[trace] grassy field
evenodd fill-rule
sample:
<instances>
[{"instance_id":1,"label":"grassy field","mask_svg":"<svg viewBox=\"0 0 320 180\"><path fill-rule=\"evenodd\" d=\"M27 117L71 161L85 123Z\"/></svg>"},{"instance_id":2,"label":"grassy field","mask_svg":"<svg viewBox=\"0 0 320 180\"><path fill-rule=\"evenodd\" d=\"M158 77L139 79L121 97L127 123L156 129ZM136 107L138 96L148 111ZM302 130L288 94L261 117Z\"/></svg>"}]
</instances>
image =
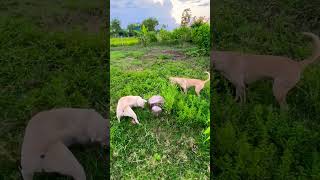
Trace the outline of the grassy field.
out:
<instances>
[{"instance_id":1,"label":"grassy field","mask_svg":"<svg viewBox=\"0 0 320 180\"><path fill-rule=\"evenodd\" d=\"M0 2L1 11L0 26L0 114L0 179L7 180L13 180L20 179L19 169L21 144L27 122L35 113L52 108L65 107L73 107L94 108L104 116L108 113L108 90L105 86L107 82L107 75L104 53L106 49L105 36L101 31L103 19L97 19L97 26L92 29L88 28L94 26L84 24L85 20L92 18L92 11L102 9L100 1L93 1L92 7L87 7L84 3L77 3L67 0L61 4L49 1L41 1L29 0L21 1L14 0ZM105 151L96 146L84 147L80 145L70 148L83 166L87 174L87 178L92 180L105 179ZM37 174L36 180L62 179L72 179L51 174ZM74 18L81 16L81 19Z\"/></svg>"},{"instance_id":2,"label":"grassy field","mask_svg":"<svg viewBox=\"0 0 320 180\"><path fill-rule=\"evenodd\" d=\"M111 123L111 179L198 179L209 179L209 142L204 142L206 138L203 133L204 129L208 126L209 114L209 97L210 87L209 82L202 91L200 97L196 97L194 89L190 89L186 95L182 93L179 88L170 84L168 80L169 76L182 76L203 79L207 79L207 75L203 72L209 69L209 57L188 57L184 55L187 48L182 49L178 47L162 46L152 46L147 48L143 48L140 45L136 46L111 48L111 83L110 87L111 99L110 103ZM121 123L117 121L115 112L117 103L120 97L130 95L138 95L146 99L158 94L162 95L165 99L165 103L164 112L158 117L154 117L149 109L134 108L141 125L132 125L128 117L122 118Z\"/></svg>"},{"instance_id":3,"label":"grassy field","mask_svg":"<svg viewBox=\"0 0 320 180\"><path fill-rule=\"evenodd\" d=\"M271 81L260 81L248 86L247 93L248 102L241 106L233 101L235 90L233 86L218 73L214 73L214 83L212 84L214 91L212 100L214 117L212 134L213 140L213 166L215 179L320 179L320 136L319 132L320 126L319 120L320 106L320 64L313 64L306 69L297 87L290 91L287 97L289 108L287 112L281 111L272 93ZM319 21L314 22L320 15L317 10L320 4L312 3L304 6L305 1L277 1L273 3L267 1L263 3L250 1L241 1L229 0L225 1L215 1L213 22L215 30L213 47L217 49L259 54L265 54L286 56L298 61L311 55L312 47L309 39L300 34L301 31L310 31L319 35Z\"/></svg>"},{"instance_id":4,"label":"grassy field","mask_svg":"<svg viewBox=\"0 0 320 180\"><path fill-rule=\"evenodd\" d=\"M128 37L124 38L111 38L110 41L110 45L111 47L124 46L128 46L135 45L139 43L139 39L138 39L134 37Z\"/></svg>"}]
</instances>

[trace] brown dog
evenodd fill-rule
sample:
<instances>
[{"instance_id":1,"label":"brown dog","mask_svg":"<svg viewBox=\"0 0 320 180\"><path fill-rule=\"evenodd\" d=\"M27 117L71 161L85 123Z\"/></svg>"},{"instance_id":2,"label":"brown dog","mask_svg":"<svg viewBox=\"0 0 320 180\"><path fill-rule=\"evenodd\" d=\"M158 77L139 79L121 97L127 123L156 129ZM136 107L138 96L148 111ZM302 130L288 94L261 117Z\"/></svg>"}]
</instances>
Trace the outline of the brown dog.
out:
<instances>
[{"instance_id":1,"label":"brown dog","mask_svg":"<svg viewBox=\"0 0 320 180\"><path fill-rule=\"evenodd\" d=\"M320 55L320 42L319 37L312 33L304 32L303 34L312 38L315 47L312 56L300 62L294 61L286 57L266 55L256 55L244 54L233 52L211 51L211 60L216 70L220 71L236 88L236 96L235 100L240 99L241 103L246 101L246 85L261 79L265 78L269 78L273 79L273 93L280 106L287 108L286 97L288 91L292 89L296 85L300 78L301 74L306 66L312 63L317 60Z\"/></svg>"},{"instance_id":2,"label":"brown dog","mask_svg":"<svg viewBox=\"0 0 320 180\"><path fill-rule=\"evenodd\" d=\"M184 91L184 93L187 93L188 88L193 87L195 87L195 90L198 96L200 96L200 92L204 87L207 82L210 81L210 73L208 72L204 72L208 74L208 79L206 80L193 79L178 77L171 77L169 78L170 82L174 84L178 84Z\"/></svg>"}]
</instances>

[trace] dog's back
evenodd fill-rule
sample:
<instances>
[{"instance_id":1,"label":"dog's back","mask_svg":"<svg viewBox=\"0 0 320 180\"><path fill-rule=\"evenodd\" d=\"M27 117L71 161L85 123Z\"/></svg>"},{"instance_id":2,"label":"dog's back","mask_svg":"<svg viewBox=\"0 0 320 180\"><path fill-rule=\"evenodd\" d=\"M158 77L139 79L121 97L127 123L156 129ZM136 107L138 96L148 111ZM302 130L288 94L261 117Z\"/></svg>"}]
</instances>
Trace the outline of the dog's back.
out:
<instances>
[{"instance_id":1,"label":"dog's back","mask_svg":"<svg viewBox=\"0 0 320 180\"><path fill-rule=\"evenodd\" d=\"M119 120L123 112L126 107L131 107L136 105L137 103L137 99L141 97L138 96L123 96L125 97L121 97L118 102L117 107L116 114L117 112L117 119Z\"/></svg>"},{"instance_id":2,"label":"dog's back","mask_svg":"<svg viewBox=\"0 0 320 180\"><path fill-rule=\"evenodd\" d=\"M105 121L96 111L89 109L82 109L62 108L48 111L41 112L35 115L29 122L26 128L25 134L22 146L21 155L21 167L26 168L31 167L30 163L36 163L32 166L37 167L40 160L40 155L45 154L49 149L51 145L60 142L64 143L67 146L74 143L85 143L90 141L89 132L90 126L94 126L99 121ZM102 124L108 124L105 122L99 122L100 126ZM99 127L106 131L107 127ZM99 128L94 131L99 132ZM99 116L99 120L95 118Z\"/></svg>"}]
</instances>

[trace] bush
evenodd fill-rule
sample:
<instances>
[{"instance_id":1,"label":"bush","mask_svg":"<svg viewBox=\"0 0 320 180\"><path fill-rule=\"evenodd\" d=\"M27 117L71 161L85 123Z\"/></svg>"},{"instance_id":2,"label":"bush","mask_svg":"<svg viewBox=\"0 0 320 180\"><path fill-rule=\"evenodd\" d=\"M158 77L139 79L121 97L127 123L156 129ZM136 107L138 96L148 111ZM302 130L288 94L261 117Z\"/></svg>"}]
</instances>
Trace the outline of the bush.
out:
<instances>
[{"instance_id":1,"label":"bush","mask_svg":"<svg viewBox=\"0 0 320 180\"><path fill-rule=\"evenodd\" d=\"M172 33L169 31L162 29L161 29L158 34L158 41L162 43L164 43L168 42L172 40Z\"/></svg>"},{"instance_id":2,"label":"bush","mask_svg":"<svg viewBox=\"0 0 320 180\"><path fill-rule=\"evenodd\" d=\"M135 31L138 35L138 37L141 43L145 48L149 42L148 39L148 32L149 32L147 28L143 25L142 26L141 31Z\"/></svg>"},{"instance_id":3,"label":"bush","mask_svg":"<svg viewBox=\"0 0 320 180\"><path fill-rule=\"evenodd\" d=\"M210 46L210 28L209 24L204 24L198 27L193 29L192 32L192 42L197 45L199 49L201 49L205 51L205 54L209 54Z\"/></svg>"},{"instance_id":4,"label":"bush","mask_svg":"<svg viewBox=\"0 0 320 180\"><path fill-rule=\"evenodd\" d=\"M180 27L175 29L174 29L172 33L172 38L177 41L180 42L191 42L191 29L188 27Z\"/></svg>"},{"instance_id":5,"label":"bush","mask_svg":"<svg viewBox=\"0 0 320 180\"><path fill-rule=\"evenodd\" d=\"M157 36L156 32L153 31L149 31L147 34L147 40L150 44L151 43L159 41L157 40Z\"/></svg>"}]
</instances>

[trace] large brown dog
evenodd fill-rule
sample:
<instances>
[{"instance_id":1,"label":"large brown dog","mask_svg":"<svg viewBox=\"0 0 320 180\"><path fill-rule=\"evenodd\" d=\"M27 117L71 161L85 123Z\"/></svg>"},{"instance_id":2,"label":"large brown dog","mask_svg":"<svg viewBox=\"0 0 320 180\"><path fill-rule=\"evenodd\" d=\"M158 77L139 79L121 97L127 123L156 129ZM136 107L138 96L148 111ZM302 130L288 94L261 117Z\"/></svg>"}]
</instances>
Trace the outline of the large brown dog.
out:
<instances>
[{"instance_id":1,"label":"large brown dog","mask_svg":"<svg viewBox=\"0 0 320 180\"><path fill-rule=\"evenodd\" d=\"M187 93L188 88L193 87L195 87L196 94L199 96L200 96L200 92L204 87L207 82L210 81L210 73L208 72L204 72L208 74L208 79L206 80L194 79L178 77L171 77L169 78L170 82L174 84L178 84L184 91L184 93Z\"/></svg>"},{"instance_id":2,"label":"large brown dog","mask_svg":"<svg viewBox=\"0 0 320 180\"><path fill-rule=\"evenodd\" d=\"M273 93L276 99L282 108L287 108L286 97L288 91L292 89L296 85L300 78L301 74L307 65L311 64L319 58L320 54L320 42L319 37L312 33L304 32L303 34L312 38L315 46L312 56L302 61L298 62L286 57L266 55L256 55L236 53L236 52L211 51L211 60L213 64L215 69L221 72L236 88L236 96L235 100L240 99L241 103L246 101L246 85L261 79L268 78L273 79Z\"/></svg>"}]
</instances>

